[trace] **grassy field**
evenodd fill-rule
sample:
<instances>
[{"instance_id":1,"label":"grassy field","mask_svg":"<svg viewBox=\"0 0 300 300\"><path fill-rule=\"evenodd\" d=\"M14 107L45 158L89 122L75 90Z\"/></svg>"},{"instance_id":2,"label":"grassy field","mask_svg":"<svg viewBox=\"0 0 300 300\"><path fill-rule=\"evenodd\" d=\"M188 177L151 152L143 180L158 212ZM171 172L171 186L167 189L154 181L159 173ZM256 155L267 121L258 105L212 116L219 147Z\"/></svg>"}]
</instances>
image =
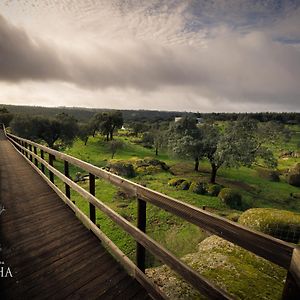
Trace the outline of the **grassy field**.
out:
<instances>
[{"instance_id":1,"label":"grassy field","mask_svg":"<svg viewBox=\"0 0 300 300\"><path fill-rule=\"evenodd\" d=\"M243 195L243 210L252 207L270 207L300 212L300 201L291 197L291 193L299 193L300 189L289 185L285 181L284 174L279 182L273 182L259 176L257 167L249 168L242 167L238 169L224 168L218 172L217 182L227 187L235 188ZM229 218L235 215L239 215L242 211L233 210L228 207L217 197L196 194L189 191L178 190L168 185L168 181L173 178L184 178L191 181L200 179L204 181L208 180L210 168L207 161L201 162L199 172L193 171L193 162L173 157L166 152L161 152L156 158L165 162L170 166L170 171L163 171L152 174L138 174L133 180L155 190L201 208L205 206L210 211ZM147 205L147 233L170 250L179 257L195 251L199 242L208 235L196 227L152 205ZM101 179L96 179L96 196L132 223L136 223L136 199L124 196L117 188ZM112 157L109 148L101 136L90 137L86 146L78 139L71 148L65 149L66 153L100 167L105 167ZM97 223L101 228L130 258L134 259L135 253L135 242L105 216L97 210ZM115 160L127 160L137 158L154 157L154 150L145 148L134 143L134 138L120 135L115 138L123 141L124 147L115 154ZM292 128L294 133L291 140L286 144L277 145L273 150L278 156L281 150L297 150L300 142L300 128ZM288 159L279 159L278 169L282 171L288 168L300 160L299 158L290 158ZM88 203L78 195L72 192L72 200L76 200L76 205L88 215ZM148 267L159 264L149 255L147 261ZM77 172L85 173L73 166L70 171L73 179ZM63 164L56 160L55 165L58 169L63 170ZM88 181L79 184L88 190ZM63 184L57 179L56 183L63 189Z\"/></svg>"}]
</instances>

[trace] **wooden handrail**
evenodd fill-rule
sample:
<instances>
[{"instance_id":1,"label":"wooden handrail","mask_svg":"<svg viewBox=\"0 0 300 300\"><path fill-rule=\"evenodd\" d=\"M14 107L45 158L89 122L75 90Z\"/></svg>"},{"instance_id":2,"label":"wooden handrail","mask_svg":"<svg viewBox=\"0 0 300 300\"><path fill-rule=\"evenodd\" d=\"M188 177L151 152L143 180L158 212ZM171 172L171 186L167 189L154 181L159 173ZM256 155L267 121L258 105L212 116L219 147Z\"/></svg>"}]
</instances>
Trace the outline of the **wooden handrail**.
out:
<instances>
[{"instance_id":1,"label":"wooden handrail","mask_svg":"<svg viewBox=\"0 0 300 300\"><path fill-rule=\"evenodd\" d=\"M226 292L207 280L206 278L200 275L191 268L182 262L166 249L132 224L109 207L83 188L64 175L44 160L44 161L37 155L31 153L33 157L37 159L41 163L52 173L65 183L69 185L73 190L77 192L87 200L91 204L99 209L108 216L124 230L132 236L135 240L141 244L162 261L168 265L190 283L197 289L212 299L232 299L232 297ZM17 147L29 153L29 150L17 144ZM17 142L9 137L12 142L15 143ZM51 179L49 180L53 183Z\"/></svg>"},{"instance_id":2,"label":"wooden handrail","mask_svg":"<svg viewBox=\"0 0 300 300\"><path fill-rule=\"evenodd\" d=\"M33 152L22 146L22 144L27 144L40 149L42 153L46 152L50 156L55 157L80 168L97 177L105 179L117 186L126 190L143 202L148 202L181 217L189 222L194 224L240 246L288 270L289 270L286 286L290 283L290 278L295 279L299 279L300 268L299 257L299 249L288 243L259 232L254 231L245 227L173 198L149 189L81 160L26 139L21 138L11 134L7 134L8 139L13 142L20 152L24 152L28 156L35 159L41 163L42 167L48 168L50 174L54 174L68 186L79 193L93 205L105 213L116 223L132 236L134 237L137 242L151 252L176 271L188 281L196 288L212 299L218 299L222 298L229 299L231 296L208 281L203 277L187 266L160 245L145 234L143 228L144 219L140 223L141 228L139 229L123 218L90 193L79 186L66 176L61 173L43 159ZM290 290L285 287L285 294L287 294L286 290ZM138 250L143 254L142 249Z\"/></svg>"}]
</instances>

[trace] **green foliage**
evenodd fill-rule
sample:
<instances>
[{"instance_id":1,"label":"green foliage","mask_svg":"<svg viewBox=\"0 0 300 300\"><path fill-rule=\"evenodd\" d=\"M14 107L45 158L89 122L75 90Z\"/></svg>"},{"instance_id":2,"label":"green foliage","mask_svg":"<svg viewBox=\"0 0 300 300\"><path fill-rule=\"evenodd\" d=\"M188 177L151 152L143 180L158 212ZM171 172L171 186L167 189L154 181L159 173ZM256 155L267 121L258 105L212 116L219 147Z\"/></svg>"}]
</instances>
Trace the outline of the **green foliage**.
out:
<instances>
[{"instance_id":1,"label":"green foliage","mask_svg":"<svg viewBox=\"0 0 300 300\"><path fill-rule=\"evenodd\" d=\"M90 135L92 135L93 131L92 127L90 123L80 123L78 126L78 135L79 139L83 141L85 146L86 146Z\"/></svg>"},{"instance_id":2,"label":"green foliage","mask_svg":"<svg viewBox=\"0 0 300 300\"><path fill-rule=\"evenodd\" d=\"M230 188L223 188L220 192L218 196L223 202L231 208L240 208L242 203L242 197L237 191Z\"/></svg>"},{"instance_id":3,"label":"green foliage","mask_svg":"<svg viewBox=\"0 0 300 300\"><path fill-rule=\"evenodd\" d=\"M11 127L14 133L22 137L34 140L42 140L46 142L49 147L54 147L56 142L60 139L64 145L71 145L76 136L78 129L77 121L74 118L63 113L59 115L54 118L49 118L42 116L30 116L20 115L16 116L11 124Z\"/></svg>"},{"instance_id":4,"label":"green foliage","mask_svg":"<svg viewBox=\"0 0 300 300\"><path fill-rule=\"evenodd\" d=\"M7 127L8 127L14 116L14 115L7 110L8 109L4 107L0 107L0 124L4 124L6 128Z\"/></svg>"},{"instance_id":5,"label":"green foliage","mask_svg":"<svg viewBox=\"0 0 300 300\"><path fill-rule=\"evenodd\" d=\"M207 184L202 182L196 181L195 181L191 183L189 190L194 193L203 195L206 194L207 190L206 187L207 189Z\"/></svg>"},{"instance_id":6,"label":"green foliage","mask_svg":"<svg viewBox=\"0 0 300 300\"><path fill-rule=\"evenodd\" d=\"M254 208L246 211L241 215L239 219L239 223L248 227L255 230L268 234L275 237L286 241L295 243L299 243L300 239L300 214L284 210L273 209L269 208Z\"/></svg>"},{"instance_id":7,"label":"green foliage","mask_svg":"<svg viewBox=\"0 0 300 300\"><path fill-rule=\"evenodd\" d=\"M188 181L183 181L181 184L177 185L177 189L184 190L188 190L189 188L191 183Z\"/></svg>"},{"instance_id":8,"label":"green foliage","mask_svg":"<svg viewBox=\"0 0 300 300\"><path fill-rule=\"evenodd\" d=\"M106 136L106 140L109 141L109 140L113 140L113 135L115 130L121 128L123 124L123 116L121 111L113 111L109 112L106 112L98 113L94 115L92 120L91 121L91 125L93 129L93 136L97 130L98 131L103 135Z\"/></svg>"},{"instance_id":9,"label":"green foliage","mask_svg":"<svg viewBox=\"0 0 300 300\"><path fill-rule=\"evenodd\" d=\"M270 143L275 143L279 138L283 128L274 123L258 123L247 118L228 123L224 130L210 124L204 124L201 129L203 132L203 146L204 156L210 161L212 170L211 177L211 182L215 184L215 181L218 169L222 166L231 167L250 166L258 160L263 160L267 166L274 167L277 165L277 161L274 156L269 146Z\"/></svg>"},{"instance_id":10,"label":"green foliage","mask_svg":"<svg viewBox=\"0 0 300 300\"><path fill-rule=\"evenodd\" d=\"M109 148L111 152L112 156L111 155L112 160L119 149L120 150L124 147L124 143L120 140L111 140L109 143Z\"/></svg>"},{"instance_id":11,"label":"green foliage","mask_svg":"<svg viewBox=\"0 0 300 300\"><path fill-rule=\"evenodd\" d=\"M180 178L174 178L170 180L169 179L168 184L169 186L173 186L176 187L185 181L187 180Z\"/></svg>"},{"instance_id":12,"label":"green foliage","mask_svg":"<svg viewBox=\"0 0 300 300\"><path fill-rule=\"evenodd\" d=\"M172 123L167 133L168 139L168 146L171 151L176 154L176 155L194 159L195 163L194 169L198 172L199 165L199 161L203 156L202 132L197 126L197 119L193 118L187 116L176 122Z\"/></svg>"}]
</instances>

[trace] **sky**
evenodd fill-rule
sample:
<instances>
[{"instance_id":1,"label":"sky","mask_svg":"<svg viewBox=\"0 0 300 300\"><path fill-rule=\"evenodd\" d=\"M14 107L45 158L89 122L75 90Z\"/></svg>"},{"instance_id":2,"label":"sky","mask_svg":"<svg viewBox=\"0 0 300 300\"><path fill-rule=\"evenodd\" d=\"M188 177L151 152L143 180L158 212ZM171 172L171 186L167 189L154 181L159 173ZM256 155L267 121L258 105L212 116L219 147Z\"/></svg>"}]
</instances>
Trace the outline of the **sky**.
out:
<instances>
[{"instance_id":1,"label":"sky","mask_svg":"<svg viewBox=\"0 0 300 300\"><path fill-rule=\"evenodd\" d=\"M0 103L10 104L50 106L73 106L121 109L143 109L210 112L300 111L300 0L161 0L0 0Z\"/></svg>"}]
</instances>

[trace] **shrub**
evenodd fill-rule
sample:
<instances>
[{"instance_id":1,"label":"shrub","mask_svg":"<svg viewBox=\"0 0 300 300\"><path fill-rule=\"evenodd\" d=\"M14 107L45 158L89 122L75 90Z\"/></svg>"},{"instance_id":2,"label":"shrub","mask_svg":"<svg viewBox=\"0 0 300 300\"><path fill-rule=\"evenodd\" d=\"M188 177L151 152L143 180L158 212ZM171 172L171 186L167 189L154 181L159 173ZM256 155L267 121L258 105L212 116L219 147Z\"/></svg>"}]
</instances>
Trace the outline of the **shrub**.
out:
<instances>
[{"instance_id":1,"label":"shrub","mask_svg":"<svg viewBox=\"0 0 300 300\"><path fill-rule=\"evenodd\" d=\"M212 196L218 196L222 188L223 187L217 184L209 184L207 187L207 193Z\"/></svg>"},{"instance_id":2,"label":"shrub","mask_svg":"<svg viewBox=\"0 0 300 300\"><path fill-rule=\"evenodd\" d=\"M171 186L175 186L175 187L179 185L183 182L187 180L180 178L174 178L170 180L169 179L168 185Z\"/></svg>"},{"instance_id":3,"label":"shrub","mask_svg":"<svg viewBox=\"0 0 300 300\"><path fill-rule=\"evenodd\" d=\"M200 182L192 182L189 188L190 191L197 194L202 194L202 195L206 193L206 183Z\"/></svg>"},{"instance_id":4,"label":"shrub","mask_svg":"<svg viewBox=\"0 0 300 300\"><path fill-rule=\"evenodd\" d=\"M288 211L269 208L254 208L246 211L241 215L239 219L239 223L246 226L250 228L270 235L274 237L279 238L286 241L295 243L299 243L300 235L300 214Z\"/></svg>"},{"instance_id":5,"label":"shrub","mask_svg":"<svg viewBox=\"0 0 300 300\"><path fill-rule=\"evenodd\" d=\"M289 174L288 177L288 183L291 185L298 187L300 187L300 174Z\"/></svg>"},{"instance_id":6,"label":"shrub","mask_svg":"<svg viewBox=\"0 0 300 300\"><path fill-rule=\"evenodd\" d=\"M230 188L223 188L220 192L218 196L223 202L231 208L240 208L242 203L242 198L240 194L236 191Z\"/></svg>"},{"instance_id":7,"label":"shrub","mask_svg":"<svg viewBox=\"0 0 300 300\"><path fill-rule=\"evenodd\" d=\"M181 190L188 190L190 186L190 182L186 181L183 181L181 184L177 185L177 188Z\"/></svg>"}]
</instances>

